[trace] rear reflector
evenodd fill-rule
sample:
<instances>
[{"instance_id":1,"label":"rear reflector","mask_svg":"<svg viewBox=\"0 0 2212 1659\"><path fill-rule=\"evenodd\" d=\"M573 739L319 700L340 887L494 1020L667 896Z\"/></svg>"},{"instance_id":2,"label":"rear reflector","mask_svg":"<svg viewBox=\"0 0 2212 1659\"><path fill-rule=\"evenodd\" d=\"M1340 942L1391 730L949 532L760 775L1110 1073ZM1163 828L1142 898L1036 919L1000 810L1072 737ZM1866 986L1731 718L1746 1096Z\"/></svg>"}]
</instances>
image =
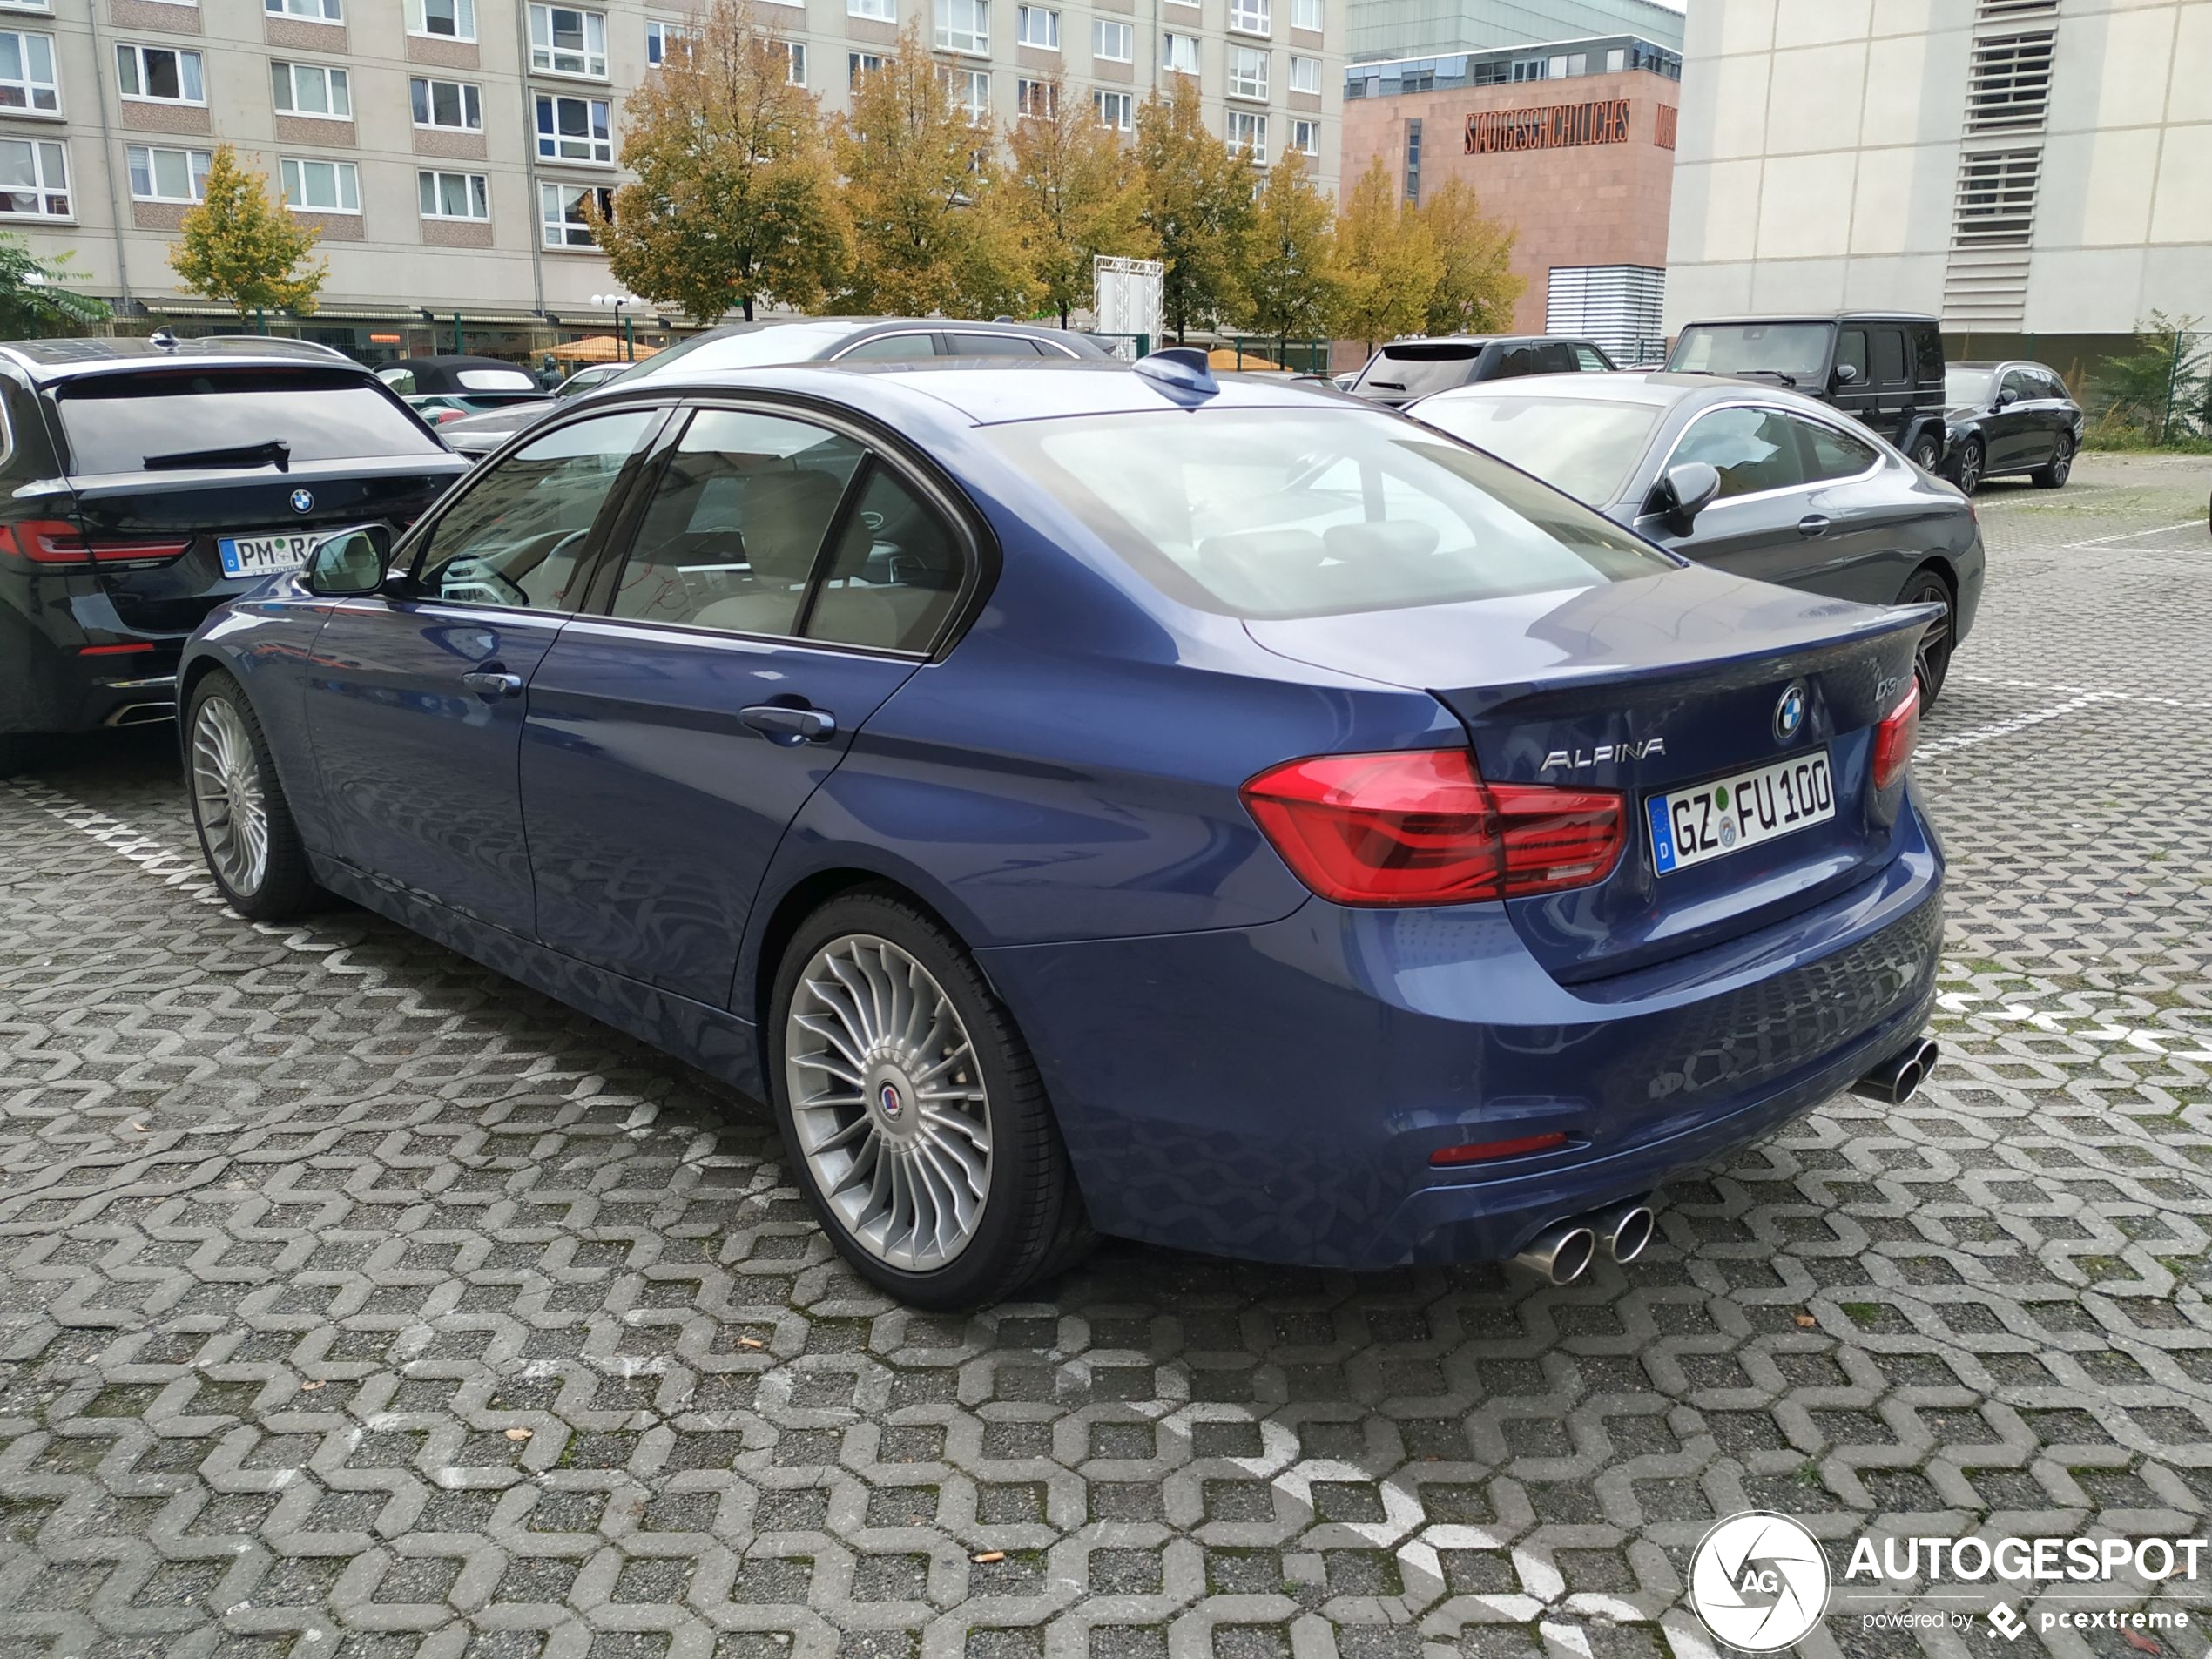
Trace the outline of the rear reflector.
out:
<instances>
[{"instance_id":1,"label":"rear reflector","mask_svg":"<svg viewBox=\"0 0 2212 1659\"><path fill-rule=\"evenodd\" d=\"M1256 822L1293 872L1318 895L1341 904L1370 907L1450 904L1522 895L1594 884L1612 873L1625 841L1622 798L1615 793L1536 786L1487 784L1480 776L1469 750L1444 749L1318 757L1285 763L1250 779L1241 792Z\"/></svg>"},{"instance_id":2,"label":"rear reflector","mask_svg":"<svg viewBox=\"0 0 2212 1659\"><path fill-rule=\"evenodd\" d=\"M0 525L0 554L14 554L37 565L81 566L90 561L102 563L160 561L181 556L190 547L190 538L111 538L88 543L74 525L65 521L27 520Z\"/></svg>"},{"instance_id":3,"label":"rear reflector","mask_svg":"<svg viewBox=\"0 0 2212 1659\"><path fill-rule=\"evenodd\" d=\"M1554 1150L1566 1144L1568 1137L1565 1133L1549 1133L1487 1143L1442 1148L1430 1154L1429 1162L1433 1167L1447 1168L1497 1160Z\"/></svg>"},{"instance_id":4,"label":"rear reflector","mask_svg":"<svg viewBox=\"0 0 2212 1659\"><path fill-rule=\"evenodd\" d=\"M79 648L78 655L86 657L133 654L152 651L155 648L152 642L89 645Z\"/></svg>"},{"instance_id":5,"label":"rear reflector","mask_svg":"<svg viewBox=\"0 0 2212 1659\"><path fill-rule=\"evenodd\" d=\"M1875 731L1871 764L1871 784L1877 792L1889 788L1904 775L1917 744L1920 699L1917 681L1895 709L1878 724Z\"/></svg>"}]
</instances>

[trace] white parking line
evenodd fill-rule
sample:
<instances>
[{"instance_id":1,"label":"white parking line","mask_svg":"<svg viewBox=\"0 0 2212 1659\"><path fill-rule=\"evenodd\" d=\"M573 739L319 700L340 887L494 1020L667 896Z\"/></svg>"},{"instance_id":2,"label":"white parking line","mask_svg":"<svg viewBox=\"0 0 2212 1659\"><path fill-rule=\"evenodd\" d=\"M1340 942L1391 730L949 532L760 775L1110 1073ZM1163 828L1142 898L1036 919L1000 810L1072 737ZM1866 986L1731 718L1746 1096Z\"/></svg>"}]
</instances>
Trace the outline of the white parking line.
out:
<instances>
[{"instance_id":1,"label":"white parking line","mask_svg":"<svg viewBox=\"0 0 2212 1659\"><path fill-rule=\"evenodd\" d=\"M2137 540L2144 537L2167 535L2179 530L2197 528L2206 522L2202 518L2194 518L2178 523L2146 529L2138 529L2065 544L2065 550L2082 550L2111 547L2114 543ZM2136 550L2126 549L2115 549L2113 550Z\"/></svg>"},{"instance_id":2,"label":"white parking line","mask_svg":"<svg viewBox=\"0 0 2212 1659\"><path fill-rule=\"evenodd\" d=\"M2185 710L2212 711L2212 701L2194 701L2157 694L2086 687L2069 684L2051 683L1954 671L1952 678L1959 682L2013 689L2073 695L2093 695L2100 698L2127 702L2137 702Z\"/></svg>"},{"instance_id":3,"label":"white parking line","mask_svg":"<svg viewBox=\"0 0 2212 1659\"><path fill-rule=\"evenodd\" d=\"M2085 710L2104 701L2114 700L2115 693L2088 691L2052 706L2028 712L2000 722L1919 744L1914 753L1920 758L1950 752L1979 743L2012 735L2053 719Z\"/></svg>"},{"instance_id":4,"label":"white parking line","mask_svg":"<svg viewBox=\"0 0 2212 1659\"><path fill-rule=\"evenodd\" d=\"M2037 1030L2083 1042L2124 1048L2162 1058L2195 1062L2212 1062L2212 1035L2168 1028L2146 1028L2121 1024L2094 1014L2059 1015L2014 1001L1991 1007L1993 999L1974 991L1946 991L1938 996L1939 1009L1961 1018L2022 1024ZM2171 1048L2161 1045L2194 1042L2202 1045L2196 1048ZM2068 1019L2090 1022L2069 1026ZM2095 994L2074 993L2077 999Z\"/></svg>"}]
</instances>

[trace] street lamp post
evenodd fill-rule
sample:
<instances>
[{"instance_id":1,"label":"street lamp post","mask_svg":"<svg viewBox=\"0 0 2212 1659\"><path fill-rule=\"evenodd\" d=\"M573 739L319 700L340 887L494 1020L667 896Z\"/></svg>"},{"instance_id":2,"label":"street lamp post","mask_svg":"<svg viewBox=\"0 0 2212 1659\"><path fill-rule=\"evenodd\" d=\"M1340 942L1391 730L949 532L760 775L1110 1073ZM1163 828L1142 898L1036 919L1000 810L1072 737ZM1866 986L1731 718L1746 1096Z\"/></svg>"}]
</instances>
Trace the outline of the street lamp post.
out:
<instances>
[{"instance_id":1,"label":"street lamp post","mask_svg":"<svg viewBox=\"0 0 2212 1659\"><path fill-rule=\"evenodd\" d=\"M634 319L628 312L627 307L646 303L635 294L619 292L607 294L594 294L590 301L595 307L604 306L615 308L623 326L626 361L635 362Z\"/></svg>"}]
</instances>

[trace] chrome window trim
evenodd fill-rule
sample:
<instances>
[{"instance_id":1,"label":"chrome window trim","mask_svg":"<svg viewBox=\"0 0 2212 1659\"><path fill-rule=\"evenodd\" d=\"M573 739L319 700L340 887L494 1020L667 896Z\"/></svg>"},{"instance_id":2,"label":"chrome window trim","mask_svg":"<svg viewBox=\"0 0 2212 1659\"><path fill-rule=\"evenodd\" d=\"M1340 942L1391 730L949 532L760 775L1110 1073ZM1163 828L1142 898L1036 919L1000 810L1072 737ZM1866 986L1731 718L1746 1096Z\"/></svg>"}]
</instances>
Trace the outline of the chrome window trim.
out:
<instances>
[{"instance_id":1,"label":"chrome window trim","mask_svg":"<svg viewBox=\"0 0 2212 1659\"><path fill-rule=\"evenodd\" d=\"M1737 505L1783 496L1864 482L1878 475L1889 466L1894 455L1877 435L1865 428L1854 431L1837 421L1786 406L1754 398L1741 398L1707 406L1692 416L1669 449L1667 457L1653 473L1654 482L1676 463L1674 458L1697 423L1711 415L1738 408L1750 408L1797 418L1872 447L1877 455L1874 464L1858 474L1812 481L1715 500L1703 510L1705 515ZM1639 518L1655 516L1639 511Z\"/></svg>"}]
</instances>

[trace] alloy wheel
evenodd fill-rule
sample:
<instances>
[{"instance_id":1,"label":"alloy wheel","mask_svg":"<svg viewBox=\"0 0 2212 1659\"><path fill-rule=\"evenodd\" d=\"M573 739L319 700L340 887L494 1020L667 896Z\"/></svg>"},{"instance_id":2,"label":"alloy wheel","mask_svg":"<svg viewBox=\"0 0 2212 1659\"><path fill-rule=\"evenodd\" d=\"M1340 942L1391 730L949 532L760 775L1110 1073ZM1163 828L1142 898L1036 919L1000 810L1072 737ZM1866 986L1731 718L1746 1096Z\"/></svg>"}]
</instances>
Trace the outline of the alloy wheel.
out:
<instances>
[{"instance_id":1,"label":"alloy wheel","mask_svg":"<svg viewBox=\"0 0 2212 1659\"><path fill-rule=\"evenodd\" d=\"M1959 462L1958 484L1962 493L1970 496L1975 493L1981 477L1983 464L1982 448L1979 443L1968 442L1962 450Z\"/></svg>"},{"instance_id":2,"label":"alloy wheel","mask_svg":"<svg viewBox=\"0 0 2212 1659\"><path fill-rule=\"evenodd\" d=\"M2054 487L2063 486L2068 479L2074 452L2074 444L2069 437L2060 436L2048 466L2048 473Z\"/></svg>"},{"instance_id":3,"label":"alloy wheel","mask_svg":"<svg viewBox=\"0 0 2212 1659\"><path fill-rule=\"evenodd\" d=\"M1952 619L1949 591L1940 578L1932 573L1925 573L1912 583L1898 603L1907 605L1931 604L1942 606L1942 614L1925 631L1916 651L1915 678L1923 710L1932 704L1944 683L1952 645Z\"/></svg>"},{"instance_id":4,"label":"alloy wheel","mask_svg":"<svg viewBox=\"0 0 2212 1659\"><path fill-rule=\"evenodd\" d=\"M784 1033L786 1080L799 1151L819 1194L860 1247L891 1266L918 1272L941 1268L957 1258L974 1238L990 1189L992 1146L988 1095L968 1032L943 987L915 957L882 937L855 933L831 940L809 960L792 997Z\"/></svg>"},{"instance_id":5,"label":"alloy wheel","mask_svg":"<svg viewBox=\"0 0 2212 1659\"><path fill-rule=\"evenodd\" d=\"M225 697L214 695L200 704L192 735L191 780L194 806L212 861L225 882L236 893L251 896L261 887L269 865L270 832L266 786L249 732L237 708Z\"/></svg>"},{"instance_id":6,"label":"alloy wheel","mask_svg":"<svg viewBox=\"0 0 2212 1659\"><path fill-rule=\"evenodd\" d=\"M1923 469L1932 473L1940 462L1940 449L1932 439L1924 439L1914 447L1910 458Z\"/></svg>"}]
</instances>

